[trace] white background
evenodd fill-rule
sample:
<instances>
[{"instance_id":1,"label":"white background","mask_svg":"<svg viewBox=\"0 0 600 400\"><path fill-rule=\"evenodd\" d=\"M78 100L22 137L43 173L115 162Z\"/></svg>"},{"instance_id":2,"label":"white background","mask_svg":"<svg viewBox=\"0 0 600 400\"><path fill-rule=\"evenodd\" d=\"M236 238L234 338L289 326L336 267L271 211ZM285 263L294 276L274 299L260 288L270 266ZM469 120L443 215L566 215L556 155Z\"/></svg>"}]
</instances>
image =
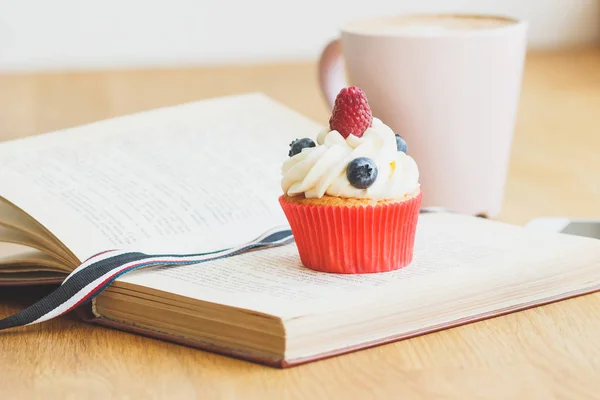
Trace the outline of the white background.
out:
<instances>
[{"instance_id":1,"label":"white background","mask_svg":"<svg viewBox=\"0 0 600 400\"><path fill-rule=\"evenodd\" d=\"M462 12L497 13L528 19L530 23L530 48L576 45L598 41L600 34L600 0L310 0L74 0L0 0L0 71L141 67L242 62L247 63L280 60L315 59L326 41L336 36L337 29L342 22L358 17L416 11L423 12Z\"/></svg>"}]
</instances>

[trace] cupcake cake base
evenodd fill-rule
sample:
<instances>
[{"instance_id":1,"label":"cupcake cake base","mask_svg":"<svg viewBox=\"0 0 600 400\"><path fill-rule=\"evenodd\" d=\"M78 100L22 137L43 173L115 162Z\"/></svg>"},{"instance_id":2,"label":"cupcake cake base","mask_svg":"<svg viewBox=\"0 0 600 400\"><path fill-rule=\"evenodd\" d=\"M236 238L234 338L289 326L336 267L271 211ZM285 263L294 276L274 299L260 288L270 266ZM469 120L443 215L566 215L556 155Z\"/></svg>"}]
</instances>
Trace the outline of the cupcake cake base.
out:
<instances>
[{"instance_id":1,"label":"cupcake cake base","mask_svg":"<svg viewBox=\"0 0 600 400\"><path fill-rule=\"evenodd\" d=\"M280 196L279 201L292 229L302 263L308 268L324 272L350 274L360 274L393 271L406 266L412 262L415 236L422 195L421 191L403 200L372 201L365 199L343 199L327 196L317 199L307 199L302 196Z\"/></svg>"}]
</instances>

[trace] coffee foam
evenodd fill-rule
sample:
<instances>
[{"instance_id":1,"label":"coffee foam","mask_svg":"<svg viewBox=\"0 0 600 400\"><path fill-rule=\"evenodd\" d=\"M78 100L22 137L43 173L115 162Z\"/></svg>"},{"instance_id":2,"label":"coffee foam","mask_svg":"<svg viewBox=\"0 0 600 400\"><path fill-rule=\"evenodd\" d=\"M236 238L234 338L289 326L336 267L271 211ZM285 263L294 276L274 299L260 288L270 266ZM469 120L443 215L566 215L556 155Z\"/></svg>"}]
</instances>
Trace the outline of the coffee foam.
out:
<instances>
[{"instance_id":1,"label":"coffee foam","mask_svg":"<svg viewBox=\"0 0 600 400\"><path fill-rule=\"evenodd\" d=\"M507 18L495 17L462 16L442 15L429 15L427 16L405 16L389 18L380 18L360 21L348 24L345 28L353 32L369 34L394 34L435 35L445 33L495 29L514 24L516 21Z\"/></svg>"}]
</instances>

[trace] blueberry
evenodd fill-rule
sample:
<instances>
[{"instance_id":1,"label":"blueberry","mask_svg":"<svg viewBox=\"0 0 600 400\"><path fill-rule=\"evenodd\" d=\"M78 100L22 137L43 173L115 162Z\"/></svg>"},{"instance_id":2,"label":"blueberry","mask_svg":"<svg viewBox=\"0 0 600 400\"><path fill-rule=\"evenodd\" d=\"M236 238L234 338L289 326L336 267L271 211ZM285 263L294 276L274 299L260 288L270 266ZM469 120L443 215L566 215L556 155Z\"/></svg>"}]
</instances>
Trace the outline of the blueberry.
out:
<instances>
[{"instance_id":1,"label":"blueberry","mask_svg":"<svg viewBox=\"0 0 600 400\"><path fill-rule=\"evenodd\" d=\"M407 144L406 142L400 135L396 134L396 138L397 150L402 152L407 153Z\"/></svg>"},{"instance_id":2,"label":"blueberry","mask_svg":"<svg viewBox=\"0 0 600 400\"><path fill-rule=\"evenodd\" d=\"M378 170L376 164L372 159L365 157L360 157L351 161L348 165L346 176L351 185L359 189L365 189L371 186L375 181L378 174Z\"/></svg>"},{"instance_id":3,"label":"blueberry","mask_svg":"<svg viewBox=\"0 0 600 400\"><path fill-rule=\"evenodd\" d=\"M302 139L297 139L290 143L290 150L288 154L290 158L291 157L301 152L303 148L315 147L315 145L314 141L309 138L304 138Z\"/></svg>"}]
</instances>

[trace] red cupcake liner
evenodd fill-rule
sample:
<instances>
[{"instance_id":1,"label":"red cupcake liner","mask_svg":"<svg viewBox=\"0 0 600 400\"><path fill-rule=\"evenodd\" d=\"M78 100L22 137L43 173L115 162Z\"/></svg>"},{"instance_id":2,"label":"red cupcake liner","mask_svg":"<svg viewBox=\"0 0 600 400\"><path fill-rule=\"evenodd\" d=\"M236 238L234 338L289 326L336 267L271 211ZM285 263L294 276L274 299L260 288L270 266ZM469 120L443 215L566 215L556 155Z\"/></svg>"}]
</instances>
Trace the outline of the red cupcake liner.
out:
<instances>
[{"instance_id":1,"label":"red cupcake liner","mask_svg":"<svg viewBox=\"0 0 600 400\"><path fill-rule=\"evenodd\" d=\"M310 269L325 272L349 274L360 274L392 271L406 266L412 262L415 237L422 195L422 193L406 201L374 206L335 206L307 205L288 202L281 196L279 201L290 225L296 242L302 263Z\"/></svg>"}]
</instances>

